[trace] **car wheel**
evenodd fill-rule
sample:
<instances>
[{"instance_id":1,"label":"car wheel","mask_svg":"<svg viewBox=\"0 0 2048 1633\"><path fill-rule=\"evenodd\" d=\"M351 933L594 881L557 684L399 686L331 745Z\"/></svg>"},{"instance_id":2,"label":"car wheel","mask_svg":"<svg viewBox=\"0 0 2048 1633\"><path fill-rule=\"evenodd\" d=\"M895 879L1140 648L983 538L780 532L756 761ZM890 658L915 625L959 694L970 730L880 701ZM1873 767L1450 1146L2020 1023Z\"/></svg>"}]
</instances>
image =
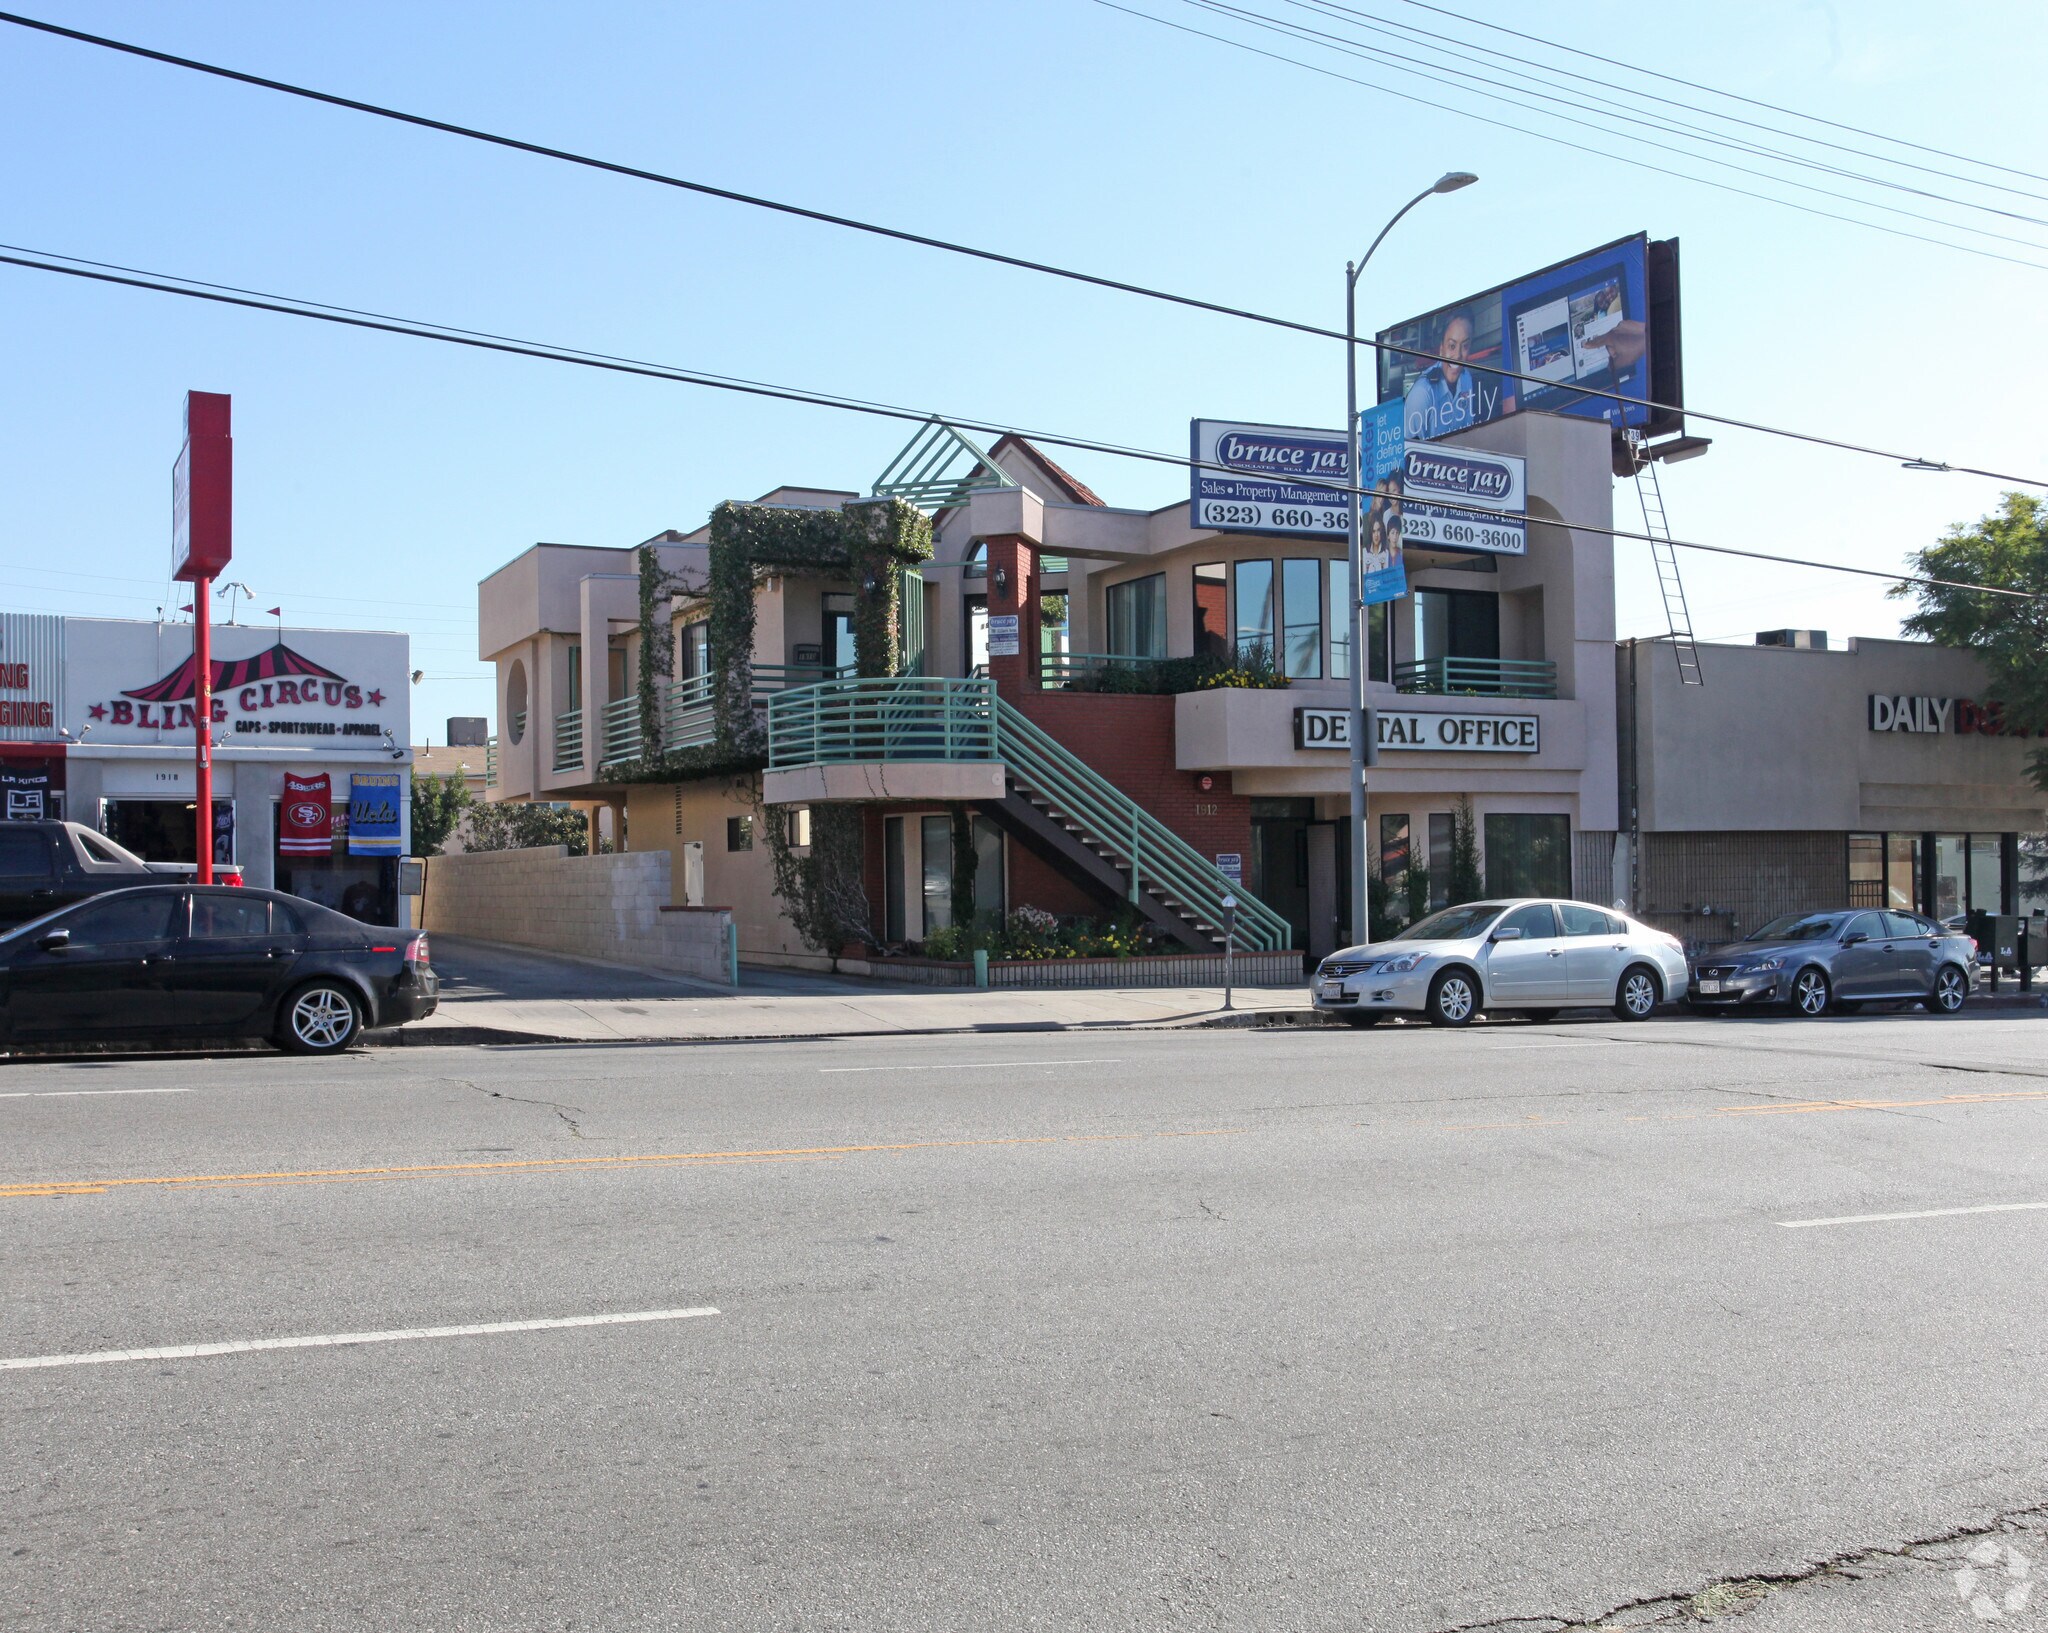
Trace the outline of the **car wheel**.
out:
<instances>
[{"instance_id":1,"label":"car wheel","mask_svg":"<svg viewBox=\"0 0 2048 1633\"><path fill-rule=\"evenodd\" d=\"M1339 1017L1345 1026L1357 1029L1364 1029L1378 1025L1385 1017L1379 1013L1348 1013Z\"/></svg>"},{"instance_id":2,"label":"car wheel","mask_svg":"<svg viewBox=\"0 0 2048 1633\"><path fill-rule=\"evenodd\" d=\"M1532 1022L1540 1024L1549 1022L1555 1019L1559 1011L1554 1008L1527 1009L1521 1012L1526 1019Z\"/></svg>"},{"instance_id":3,"label":"car wheel","mask_svg":"<svg viewBox=\"0 0 2048 1633\"><path fill-rule=\"evenodd\" d=\"M1797 972L1792 984L1790 1001L1792 1013L1801 1018L1818 1018L1826 1012L1832 999L1831 985L1825 972L1814 966L1809 966Z\"/></svg>"},{"instance_id":4,"label":"car wheel","mask_svg":"<svg viewBox=\"0 0 2048 1633\"><path fill-rule=\"evenodd\" d=\"M282 1007L278 1041L288 1051L307 1054L338 1054L354 1042L361 1028L361 1007L354 993L339 982L317 981L294 990Z\"/></svg>"},{"instance_id":5,"label":"car wheel","mask_svg":"<svg viewBox=\"0 0 2048 1633\"><path fill-rule=\"evenodd\" d=\"M1614 1013L1621 1019L1631 1021L1647 1019L1656 1009L1662 998L1660 985L1655 974L1648 966L1638 964L1625 970L1619 981L1613 1006Z\"/></svg>"},{"instance_id":6,"label":"car wheel","mask_svg":"<svg viewBox=\"0 0 2048 1633\"><path fill-rule=\"evenodd\" d=\"M1930 1012L1941 1014L1954 1014L1962 1008L1968 996L1969 984L1966 974L1959 966L1951 964L1942 967L1937 973L1932 994L1923 1003Z\"/></svg>"},{"instance_id":7,"label":"car wheel","mask_svg":"<svg viewBox=\"0 0 2048 1633\"><path fill-rule=\"evenodd\" d=\"M1479 1006L1479 996L1475 978L1464 970L1452 969L1439 974L1430 986L1426 1009L1427 1017L1431 1024L1441 1026L1464 1026L1470 1022Z\"/></svg>"}]
</instances>

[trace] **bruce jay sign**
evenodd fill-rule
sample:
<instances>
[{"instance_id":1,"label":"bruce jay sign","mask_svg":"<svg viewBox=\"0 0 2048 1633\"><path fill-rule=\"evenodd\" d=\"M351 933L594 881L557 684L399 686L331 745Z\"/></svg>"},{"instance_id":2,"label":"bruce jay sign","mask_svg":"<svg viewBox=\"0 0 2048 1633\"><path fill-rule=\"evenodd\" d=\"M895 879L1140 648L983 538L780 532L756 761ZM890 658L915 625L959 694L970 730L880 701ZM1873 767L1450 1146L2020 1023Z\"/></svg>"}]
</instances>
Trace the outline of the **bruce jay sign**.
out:
<instances>
[{"instance_id":1,"label":"bruce jay sign","mask_svg":"<svg viewBox=\"0 0 2048 1633\"><path fill-rule=\"evenodd\" d=\"M1398 751L1540 753L1540 719L1534 715L1488 715L1377 710L1377 743L1382 752ZM1349 751L1349 710L1297 707L1294 711L1294 738L1297 749Z\"/></svg>"}]
</instances>

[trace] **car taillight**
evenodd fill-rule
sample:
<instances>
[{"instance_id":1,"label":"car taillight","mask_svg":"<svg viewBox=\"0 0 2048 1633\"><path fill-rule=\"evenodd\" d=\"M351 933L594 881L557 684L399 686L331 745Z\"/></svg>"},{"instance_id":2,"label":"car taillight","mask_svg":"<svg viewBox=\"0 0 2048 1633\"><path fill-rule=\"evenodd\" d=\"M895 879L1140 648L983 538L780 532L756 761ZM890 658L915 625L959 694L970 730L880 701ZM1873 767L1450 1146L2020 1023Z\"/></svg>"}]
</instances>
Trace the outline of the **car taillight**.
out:
<instances>
[{"instance_id":1,"label":"car taillight","mask_svg":"<svg viewBox=\"0 0 2048 1633\"><path fill-rule=\"evenodd\" d=\"M425 966L430 964L427 935L421 934L410 941L405 948L403 961L409 965Z\"/></svg>"}]
</instances>

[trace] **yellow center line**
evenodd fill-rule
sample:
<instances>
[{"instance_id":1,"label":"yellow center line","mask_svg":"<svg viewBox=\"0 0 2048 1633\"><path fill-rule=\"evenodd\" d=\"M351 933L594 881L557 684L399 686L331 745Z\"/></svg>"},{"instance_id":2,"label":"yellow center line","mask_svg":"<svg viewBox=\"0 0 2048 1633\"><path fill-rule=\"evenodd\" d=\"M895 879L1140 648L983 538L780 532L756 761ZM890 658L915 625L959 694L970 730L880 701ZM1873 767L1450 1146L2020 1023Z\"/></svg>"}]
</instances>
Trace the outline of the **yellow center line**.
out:
<instances>
[{"instance_id":1,"label":"yellow center line","mask_svg":"<svg viewBox=\"0 0 2048 1633\"><path fill-rule=\"evenodd\" d=\"M439 1177L587 1171L687 1164L718 1165L829 1161L851 1156L962 1149L1081 1144L1152 1139L1213 1137L1246 1133L1246 1129L1203 1129L1120 1134L1035 1136L901 1142L807 1148L751 1149L517 1160L488 1163L449 1163L334 1169L12 1182L0 1185L0 1200L38 1197L102 1195L123 1188L154 1188L178 1190Z\"/></svg>"}]
</instances>

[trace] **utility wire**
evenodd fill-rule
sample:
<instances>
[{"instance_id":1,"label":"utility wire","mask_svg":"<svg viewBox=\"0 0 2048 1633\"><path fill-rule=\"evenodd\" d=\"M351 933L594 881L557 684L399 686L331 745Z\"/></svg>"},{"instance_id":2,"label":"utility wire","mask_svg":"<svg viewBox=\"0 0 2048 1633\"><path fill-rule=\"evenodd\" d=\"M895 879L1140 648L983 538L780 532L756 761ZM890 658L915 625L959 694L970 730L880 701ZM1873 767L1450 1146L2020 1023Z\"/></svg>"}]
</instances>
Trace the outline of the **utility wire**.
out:
<instances>
[{"instance_id":1,"label":"utility wire","mask_svg":"<svg viewBox=\"0 0 2048 1633\"><path fill-rule=\"evenodd\" d=\"M1398 0L1407 5L1576 56L1769 111L1918 151L2037 181L2048 182L2048 176L1930 146L1843 123L1591 52L1458 12L1421 0Z\"/></svg>"},{"instance_id":2,"label":"utility wire","mask_svg":"<svg viewBox=\"0 0 2048 1633\"><path fill-rule=\"evenodd\" d=\"M1351 339L1338 330L1037 261L788 203L459 125L236 70L2 11L0 21L122 53L297 97L546 158L885 238L1128 294L1315 337L1343 341ZM1578 395L1675 414L1687 414L1701 422L1760 433L1914 466L1982 477L1997 482L2048 489L2048 479L2004 473L1901 454L1843 440L1639 398L1597 388L1575 387ZM1358 336L1353 344L1428 362L1447 361L1433 352ZM1650 165L1643 167L1742 194L1746 190ZM1495 366L1487 371L1495 376L1530 384L1551 383ZM1761 194L1746 194L1797 209L1811 209ZM1556 137L1544 138L1588 152L1600 152ZM1884 233L1898 230L1860 222ZM1297 60L1259 51L1283 61Z\"/></svg>"},{"instance_id":3,"label":"utility wire","mask_svg":"<svg viewBox=\"0 0 2048 1633\"><path fill-rule=\"evenodd\" d=\"M1510 82L1536 78L1523 70L1505 80L1317 29L1235 5L1219 5L1207 0L1185 0L1190 4L1236 16L1257 26L1283 31L1428 79L1443 73L1490 89L1473 93L1578 125L1586 122L1515 99L1525 97L1807 170L2027 224L2048 226L2048 218L1952 195L1764 145L1750 138L1722 134L1657 111L1638 109L1574 90L1561 94ZM1649 145L1833 198L2035 248L2048 245L1806 184L1663 143L1645 142ZM1388 32L1349 20L1362 14L1324 0L1280 0L1299 11L1358 30ZM1478 61L1439 44L1426 48L1467 64ZM1588 127L1611 134L1625 134L1597 124Z\"/></svg>"},{"instance_id":4,"label":"utility wire","mask_svg":"<svg viewBox=\"0 0 2048 1633\"><path fill-rule=\"evenodd\" d=\"M1748 127L1788 141L1826 148L1883 165L1906 169L1992 191L2048 203L2047 194L1904 159L1728 113L1611 80L1583 74L1552 63L1541 63L1527 54L1504 51L1472 41L1404 23L1333 0L1312 0L1314 8L1326 15L1341 15L1357 20L1357 27L1452 55L1452 46L1503 61L1524 77L1557 76L1620 93L1643 102L1658 103L1726 123ZM1921 148L1902 139L1834 124L1811 115L1765 103L1751 104L1886 142L1890 142L1943 156L1942 150ZM1692 86L1690 81L1674 80L1653 70L1623 64L1629 71ZM1574 48L1528 35L1516 36L1560 51L1573 52ZM1498 26L1451 12L1443 12L1475 26L1491 28ZM2002 170L2007 167L1954 155L1961 162ZM1704 87L1709 93L1747 103L1752 100ZM1286 0L1290 5L1307 6L1311 0ZM1614 59L1592 56L1592 60L1611 63Z\"/></svg>"},{"instance_id":5,"label":"utility wire","mask_svg":"<svg viewBox=\"0 0 2048 1633\"><path fill-rule=\"evenodd\" d=\"M1235 37L1184 24L1110 0L1092 0L1095 4L1180 32L1215 41L1241 51L1291 65L1443 113L1506 130L1616 162L1884 234L2036 270L2048 271L2047 263L1874 222L1656 164L1606 149L1592 147L1565 137L1403 91L1262 47ZM1805 186L1779 177L1766 177L1780 185ZM1723 163L1697 154L1684 155L1706 162ZM1892 209L1858 200L1866 207ZM1213 10L1204 0L1188 0ZM1287 25L1272 25L1276 31L1284 31ZM1602 135L1623 134L1602 129Z\"/></svg>"},{"instance_id":6,"label":"utility wire","mask_svg":"<svg viewBox=\"0 0 2048 1633\"><path fill-rule=\"evenodd\" d=\"M1059 433L1017 429L980 420L559 347L346 308L318 304L131 269L116 270L106 263L59 264L34 251L0 254L0 264L282 315L684 384L922 424L936 422L990 436L1017 435L1035 442L1194 470L1208 467L1191 457ZM2048 595L1679 540L1659 541L1649 534L1518 512L1492 512L1443 503L1438 508L1492 520L1518 520L1637 542L1666 542L1677 548L1925 586L1951 588L2014 599L2048 601ZM1296 484L1337 494L1373 497L1368 488L1316 478L1295 478Z\"/></svg>"}]
</instances>

